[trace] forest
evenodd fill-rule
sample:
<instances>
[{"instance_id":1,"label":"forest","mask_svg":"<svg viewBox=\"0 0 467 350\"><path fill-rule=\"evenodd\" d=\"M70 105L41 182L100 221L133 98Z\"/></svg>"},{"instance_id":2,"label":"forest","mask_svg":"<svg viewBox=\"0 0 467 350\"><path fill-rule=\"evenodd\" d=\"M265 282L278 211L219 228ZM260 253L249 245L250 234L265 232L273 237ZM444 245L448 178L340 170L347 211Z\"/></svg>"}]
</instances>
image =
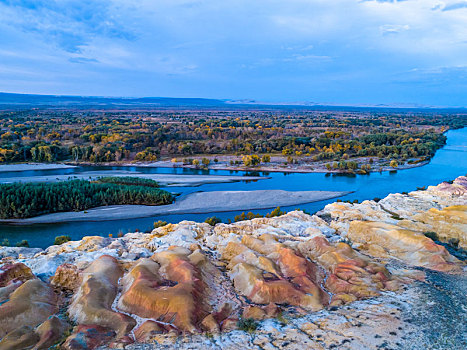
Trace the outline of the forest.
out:
<instances>
[{"instance_id":1,"label":"forest","mask_svg":"<svg viewBox=\"0 0 467 350\"><path fill-rule=\"evenodd\" d=\"M173 203L174 198L172 194L158 188L157 182L145 179L137 179L133 181L126 177L122 178L114 177L110 182L107 177L93 181L79 180L71 180L62 182L44 183L22 183L0 184L0 219L7 219L26 218L55 212L74 211L81 211L100 206L129 204L134 205L161 205Z\"/></svg>"},{"instance_id":2,"label":"forest","mask_svg":"<svg viewBox=\"0 0 467 350\"><path fill-rule=\"evenodd\" d=\"M30 109L22 111L0 111L0 163L23 162L48 162L65 161L75 163L115 163L141 161L150 162L177 157L186 160L193 156L226 155L247 156L258 155L266 162L269 155L284 155L292 161L308 156L312 161L340 161L358 157L370 156L403 162L415 158L430 158L445 142L444 131L467 126L467 115L457 114L385 113L373 111L359 112L276 111L244 110L162 110L141 112L131 111L67 111ZM268 155L265 159L260 155Z\"/></svg>"}]
</instances>

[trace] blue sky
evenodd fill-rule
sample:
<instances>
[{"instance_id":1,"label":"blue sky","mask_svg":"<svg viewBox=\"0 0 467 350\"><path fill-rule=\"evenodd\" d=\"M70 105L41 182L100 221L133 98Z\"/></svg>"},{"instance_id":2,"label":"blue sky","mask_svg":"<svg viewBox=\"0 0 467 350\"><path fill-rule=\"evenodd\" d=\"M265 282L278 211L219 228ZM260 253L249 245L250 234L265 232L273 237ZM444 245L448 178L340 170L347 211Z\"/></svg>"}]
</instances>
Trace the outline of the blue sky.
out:
<instances>
[{"instance_id":1,"label":"blue sky","mask_svg":"<svg viewBox=\"0 0 467 350\"><path fill-rule=\"evenodd\" d=\"M440 1L436 0L212 0L191 1L187 0L95 0L22 0L10 1L0 0L0 91L30 93L111 96L150 96L252 99L263 101L304 101L339 104L417 104L439 106L467 106L467 0Z\"/></svg>"}]
</instances>

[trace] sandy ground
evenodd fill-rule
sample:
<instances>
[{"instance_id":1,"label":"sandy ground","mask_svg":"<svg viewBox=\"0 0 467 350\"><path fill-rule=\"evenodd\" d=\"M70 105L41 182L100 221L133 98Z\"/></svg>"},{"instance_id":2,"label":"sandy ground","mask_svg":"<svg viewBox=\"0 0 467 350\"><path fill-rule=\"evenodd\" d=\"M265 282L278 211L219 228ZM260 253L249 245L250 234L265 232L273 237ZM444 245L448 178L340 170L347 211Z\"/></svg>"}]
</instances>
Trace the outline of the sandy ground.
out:
<instances>
[{"instance_id":1,"label":"sandy ground","mask_svg":"<svg viewBox=\"0 0 467 350\"><path fill-rule=\"evenodd\" d=\"M352 192L310 191L295 191L297 192L278 190L260 190L256 191L218 191L193 193L181 198L171 205L155 206L129 205L122 205L99 207L79 212L69 212L48 214L32 218L16 220L4 220L0 221L4 223L26 224L80 221L101 221L147 217L158 215L204 213L228 211L262 209L274 208L278 206L292 206L339 197Z\"/></svg>"},{"instance_id":2,"label":"sandy ground","mask_svg":"<svg viewBox=\"0 0 467 350\"><path fill-rule=\"evenodd\" d=\"M83 179L87 180L91 179L95 179L99 177L112 176L127 176L152 179L158 182L163 186L198 186L203 184L224 183L239 181L253 181L265 179L269 177L236 176L212 175L185 175L163 174L147 174L116 170L117 171L95 171L83 172L78 174L68 175L58 175L36 176L20 177L0 178L0 183L27 182L49 182L64 181L72 179Z\"/></svg>"},{"instance_id":3,"label":"sandy ground","mask_svg":"<svg viewBox=\"0 0 467 350\"><path fill-rule=\"evenodd\" d=\"M73 165L59 164L54 164L32 163L25 163L23 164L10 164L0 165L0 172L26 171L41 170L64 169L77 167Z\"/></svg>"},{"instance_id":4,"label":"sandy ground","mask_svg":"<svg viewBox=\"0 0 467 350\"><path fill-rule=\"evenodd\" d=\"M285 164L286 157L276 156L271 157L271 162L267 163L262 163L254 167L246 167L242 164L230 165L230 160L241 160L241 157L233 156L205 156L210 159L219 158L218 164L212 161L208 168L214 170L245 171L279 172L294 173L344 173L340 170L327 170L325 164L330 162L315 162L305 159L297 158L301 161L296 164ZM184 164L180 161L175 163L170 160L162 160L154 162L141 162L130 164L123 164L123 166L156 167L174 168L175 167L196 169L196 166ZM402 164L395 168L388 166L384 166L377 163L373 164L371 172L402 170L423 166L429 163L429 160L414 164ZM356 161L363 164L367 163L369 158L354 158L347 161ZM200 155L192 159L201 159Z\"/></svg>"}]
</instances>

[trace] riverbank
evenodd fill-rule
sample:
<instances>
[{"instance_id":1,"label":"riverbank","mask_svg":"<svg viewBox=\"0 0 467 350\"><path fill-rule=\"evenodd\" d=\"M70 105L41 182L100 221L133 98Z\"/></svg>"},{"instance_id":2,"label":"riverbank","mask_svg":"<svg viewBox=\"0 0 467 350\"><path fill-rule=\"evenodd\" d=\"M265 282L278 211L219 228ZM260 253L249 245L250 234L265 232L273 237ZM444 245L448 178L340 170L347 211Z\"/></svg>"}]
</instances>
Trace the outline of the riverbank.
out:
<instances>
[{"instance_id":1,"label":"riverbank","mask_svg":"<svg viewBox=\"0 0 467 350\"><path fill-rule=\"evenodd\" d=\"M241 181L254 181L267 179L269 177L251 176L240 176L218 175L192 175L162 174L145 174L133 171L111 170L106 171L87 171L79 173L59 175L52 174L52 175L27 176L23 177L6 177L0 178L0 183L27 182L49 182L66 181L72 179L92 180L101 177L116 176L135 177L149 179L156 181L162 186L166 187L177 186L198 186L206 184L210 184L225 183Z\"/></svg>"},{"instance_id":2,"label":"riverbank","mask_svg":"<svg viewBox=\"0 0 467 350\"><path fill-rule=\"evenodd\" d=\"M0 164L0 173L7 172L35 171L42 170L53 170L62 169L75 168L78 166L69 164L55 163L19 163L15 164Z\"/></svg>"},{"instance_id":3,"label":"riverbank","mask_svg":"<svg viewBox=\"0 0 467 350\"><path fill-rule=\"evenodd\" d=\"M288 162L288 157L280 155L271 155L269 163L261 163L255 166L247 166L243 165L242 156L228 155L196 155L189 158L193 160L198 160L200 165L195 165L186 162L179 157L173 158L168 157L157 161L145 162L147 161L123 162L109 162L99 163L100 166L140 167L155 168L177 168L199 170L218 170L252 172L307 173L357 174L364 174L376 172L380 172L410 169L420 167L427 165L432 159L424 160L415 158L394 167L389 165L389 161L385 159L382 160L375 157L363 157L348 159L344 162L352 162L369 167L367 170L355 169L355 170L332 168L333 163L339 163L332 161L314 161L309 157L305 156L295 157L293 162ZM96 164L87 162L69 163L70 164L80 166L96 166ZM201 165L203 157L209 160L209 165L205 166Z\"/></svg>"},{"instance_id":4,"label":"riverbank","mask_svg":"<svg viewBox=\"0 0 467 350\"><path fill-rule=\"evenodd\" d=\"M280 206L287 206L298 205L340 197L352 192L318 191L294 191L272 190L260 190L258 191L221 191L192 193L178 200L173 204L158 206L130 205L118 205L93 208L86 211L53 213L31 218L0 220L0 223L17 224L39 224L82 221L104 221L139 218L157 215L184 214L195 214L244 210L268 209Z\"/></svg>"},{"instance_id":5,"label":"riverbank","mask_svg":"<svg viewBox=\"0 0 467 350\"><path fill-rule=\"evenodd\" d=\"M337 169L327 169L325 165L327 163L317 162L307 162L295 164L284 164L286 163L282 158L278 157L280 160L273 163L269 163L252 167L237 165L232 165L228 162L222 161L216 163L212 163L212 159L217 158L211 155L211 164L205 169L210 170L243 171L250 172L265 172L294 173L319 173L342 174L357 174L357 171L353 172L345 171ZM200 169L197 166L180 162L173 162L170 160L161 160L154 162L148 162L124 163L119 165L122 166L155 167L171 168ZM396 167L386 166L374 167L370 170L362 173L393 171L410 169L424 166L430 163L430 159L412 164L403 164ZM227 157L225 158L231 157L238 160L238 157L234 156L223 156L219 158ZM109 166L117 164L108 163ZM368 164L368 158L365 164ZM348 161L356 161L351 159Z\"/></svg>"}]
</instances>

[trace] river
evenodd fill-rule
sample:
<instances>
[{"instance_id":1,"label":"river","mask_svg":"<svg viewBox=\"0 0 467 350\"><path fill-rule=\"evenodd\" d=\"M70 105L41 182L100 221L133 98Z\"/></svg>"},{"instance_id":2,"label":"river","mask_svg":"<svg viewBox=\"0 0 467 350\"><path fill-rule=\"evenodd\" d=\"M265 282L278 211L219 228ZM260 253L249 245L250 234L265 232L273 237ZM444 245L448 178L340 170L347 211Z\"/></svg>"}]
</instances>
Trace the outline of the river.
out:
<instances>
[{"instance_id":1,"label":"river","mask_svg":"<svg viewBox=\"0 0 467 350\"><path fill-rule=\"evenodd\" d=\"M59 174L72 174L83 171L98 170L118 170L137 171L147 173L236 175L267 175L271 179L256 181L246 181L231 183L207 184L196 187L171 187L167 189L173 192L184 194L200 191L263 190L279 189L291 191L317 190L334 191L355 191L351 194L340 198L344 200L361 200L386 197L389 193L414 191L419 187L438 184L443 181L451 180L467 173L467 128L447 131L447 145L437 151L430 163L424 166L410 169L395 171L352 176L338 175L328 175L320 173L268 173L260 172L252 174L247 172L236 171L214 170L209 171L180 168L119 167L82 167L65 169L34 171L10 172L1 173L0 177L14 177ZM0 225L0 242L7 238L12 244L22 240L28 240L31 247L39 247L43 248L53 244L54 238L60 235L69 235L74 241L89 235L105 235L132 232L136 230L145 231L151 228L154 221L161 220L174 223L184 220L204 221L208 217L215 215L225 221L232 219L241 212L215 212L207 214L164 215L155 217L95 222L80 222L49 224L19 225ZM327 204L336 201L332 199L298 206L311 213L318 211ZM255 210L254 212L263 214L271 210ZM281 208L287 211L295 209L296 206Z\"/></svg>"}]
</instances>

